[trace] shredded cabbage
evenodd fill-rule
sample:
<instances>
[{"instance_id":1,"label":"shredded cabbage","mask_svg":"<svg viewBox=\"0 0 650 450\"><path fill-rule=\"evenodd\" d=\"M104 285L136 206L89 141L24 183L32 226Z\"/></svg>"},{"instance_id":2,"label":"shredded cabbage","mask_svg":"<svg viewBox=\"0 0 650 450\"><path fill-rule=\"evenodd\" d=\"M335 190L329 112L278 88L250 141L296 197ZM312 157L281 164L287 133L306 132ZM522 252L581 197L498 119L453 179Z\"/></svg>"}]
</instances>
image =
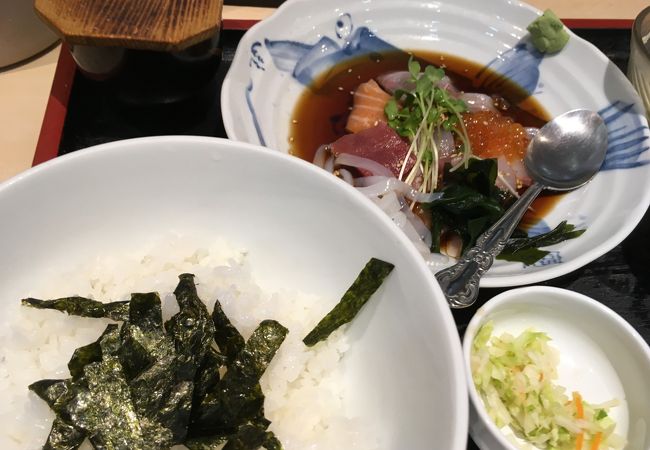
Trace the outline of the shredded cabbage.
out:
<instances>
[{"instance_id":1,"label":"shredded cabbage","mask_svg":"<svg viewBox=\"0 0 650 450\"><path fill-rule=\"evenodd\" d=\"M527 330L516 337L506 333L498 337L492 337L493 323L488 321L477 333L472 346L471 365L473 380L489 415L499 428L509 426L515 435L538 448L553 450L588 450L623 449L627 443L624 438L614 433L616 424L609 416L609 409L619 403L615 400L597 406L583 401L579 393L575 392L568 397L564 388L556 384L559 359L558 352L548 344L550 338L543 332Z\"/></svg>"}]
</instances>

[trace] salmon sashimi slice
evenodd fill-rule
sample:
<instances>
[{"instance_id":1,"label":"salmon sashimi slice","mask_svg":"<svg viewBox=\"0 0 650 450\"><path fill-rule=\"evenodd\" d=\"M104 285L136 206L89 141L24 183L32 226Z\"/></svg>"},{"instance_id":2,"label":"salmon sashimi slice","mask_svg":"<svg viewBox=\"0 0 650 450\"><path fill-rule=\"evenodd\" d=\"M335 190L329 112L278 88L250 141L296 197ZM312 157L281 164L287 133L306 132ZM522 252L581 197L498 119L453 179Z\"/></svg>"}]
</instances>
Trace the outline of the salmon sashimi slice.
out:
<instances>
[{"instance_id":1,"label":"salmon sashimi slice","mask_svg":"<svg viewBox=\"0 0 650 450\"><path fill-rule=\"evenodd\" d=\"M353 102L353 106L346 125L347 130L354 133L376 126L380 122L386 123L386 117L384 113L384 108L391 96L380 87L375 80L372 79L367 82L360 84L354 93Z\"/></svg>"}]
</instances>

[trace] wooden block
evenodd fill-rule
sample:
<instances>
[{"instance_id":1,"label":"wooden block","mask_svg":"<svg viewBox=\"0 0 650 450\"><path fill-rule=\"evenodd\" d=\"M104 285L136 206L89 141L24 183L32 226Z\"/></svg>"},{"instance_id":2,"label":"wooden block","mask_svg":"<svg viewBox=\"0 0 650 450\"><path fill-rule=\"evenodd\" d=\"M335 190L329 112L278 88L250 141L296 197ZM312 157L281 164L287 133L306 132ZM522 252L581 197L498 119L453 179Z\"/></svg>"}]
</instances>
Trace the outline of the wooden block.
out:
<instances>
[{"instance_id":1,"label":"wooden block","mask_svg":"<svg viewBox=\"0 0 650 450\"><path fill-rule=\"evenodd\" d=\"M98 46L117 46L135 49L142 49L164 51L179 51L208 38L219 31L221 19L223 0L35 0L35 8L38 14L67 42L71 44Z\"/></svg>"}]
</instances>

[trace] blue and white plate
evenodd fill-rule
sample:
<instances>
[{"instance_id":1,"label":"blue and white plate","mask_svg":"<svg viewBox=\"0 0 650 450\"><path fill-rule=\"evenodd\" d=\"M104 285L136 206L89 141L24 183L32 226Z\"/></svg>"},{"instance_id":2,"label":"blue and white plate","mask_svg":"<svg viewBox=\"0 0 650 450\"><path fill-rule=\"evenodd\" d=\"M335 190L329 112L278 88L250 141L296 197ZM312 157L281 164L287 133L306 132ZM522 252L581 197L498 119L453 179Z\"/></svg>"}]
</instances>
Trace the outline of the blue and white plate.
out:
<instances>
[{"instance_id":1,"label":"blue and white plate","mask_svg":"<svg viewBox=\"0 0 650 450\"><path fill-rule=\"evenodd\" d=\"M632 86L614 64L594 46L573 34L566 47L558 54L546 56L534 50L528 41L526 28L541 12L526 4L505 0L445 0L430 2L418 0L330 0L325 2L313 0L289 0L272 16L250 29L241 40L232 65L222 87L222 112L228 138L262 145L284 152L288 151L290 118L297 99L313 78L342 60L357 55L394 48L430 51L456 55L488 67L511 78L533 95L553 117L576 107L600 111L609 129L608 153L601 171L590 184L565 196L532 232L546 231L563 220L588 229L581 237L550 247L551 253L533 266L497 261L480 283L485 287L515 286L543 281L569 273L602 255L622 241L639 222L650 204L650 135L642 104Z\"/></svg>"}]
</instances>

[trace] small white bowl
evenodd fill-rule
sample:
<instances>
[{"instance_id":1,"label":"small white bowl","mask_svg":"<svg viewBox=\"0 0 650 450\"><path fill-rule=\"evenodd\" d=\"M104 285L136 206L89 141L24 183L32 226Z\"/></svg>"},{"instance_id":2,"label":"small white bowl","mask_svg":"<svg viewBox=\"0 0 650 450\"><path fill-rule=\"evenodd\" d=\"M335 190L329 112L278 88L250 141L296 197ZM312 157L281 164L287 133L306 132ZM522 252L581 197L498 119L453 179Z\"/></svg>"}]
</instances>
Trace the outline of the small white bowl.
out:
<instances>
[{"instance_id":1,"label":"small white bowl","mask_svg":"<svg viewBox=\"0 0 650 450\"><path fill-rule=\"evenodd\" d=\"M507 331L515 336L530 327L547 333L551 339L550 344L559 351L558 383L569 391L577 390L591 402L597 403L617 398L622 404L611 409L611 415L617 424L616 432L628 439L627 450L648 450L650 446L650 348L639 334L622 318L610 309L589 297L570 291L552 287L534 286L507 291L495 297L479 308L467 327L463 341L463 348L470 402L470 435L482 450L513 450L517 449L506 436L511 434L507 428L500 430L490 418L472 380L470 361L472 342L480 327L489 321L493 321L495 337Z\"/></svg>"}]
</instances>

